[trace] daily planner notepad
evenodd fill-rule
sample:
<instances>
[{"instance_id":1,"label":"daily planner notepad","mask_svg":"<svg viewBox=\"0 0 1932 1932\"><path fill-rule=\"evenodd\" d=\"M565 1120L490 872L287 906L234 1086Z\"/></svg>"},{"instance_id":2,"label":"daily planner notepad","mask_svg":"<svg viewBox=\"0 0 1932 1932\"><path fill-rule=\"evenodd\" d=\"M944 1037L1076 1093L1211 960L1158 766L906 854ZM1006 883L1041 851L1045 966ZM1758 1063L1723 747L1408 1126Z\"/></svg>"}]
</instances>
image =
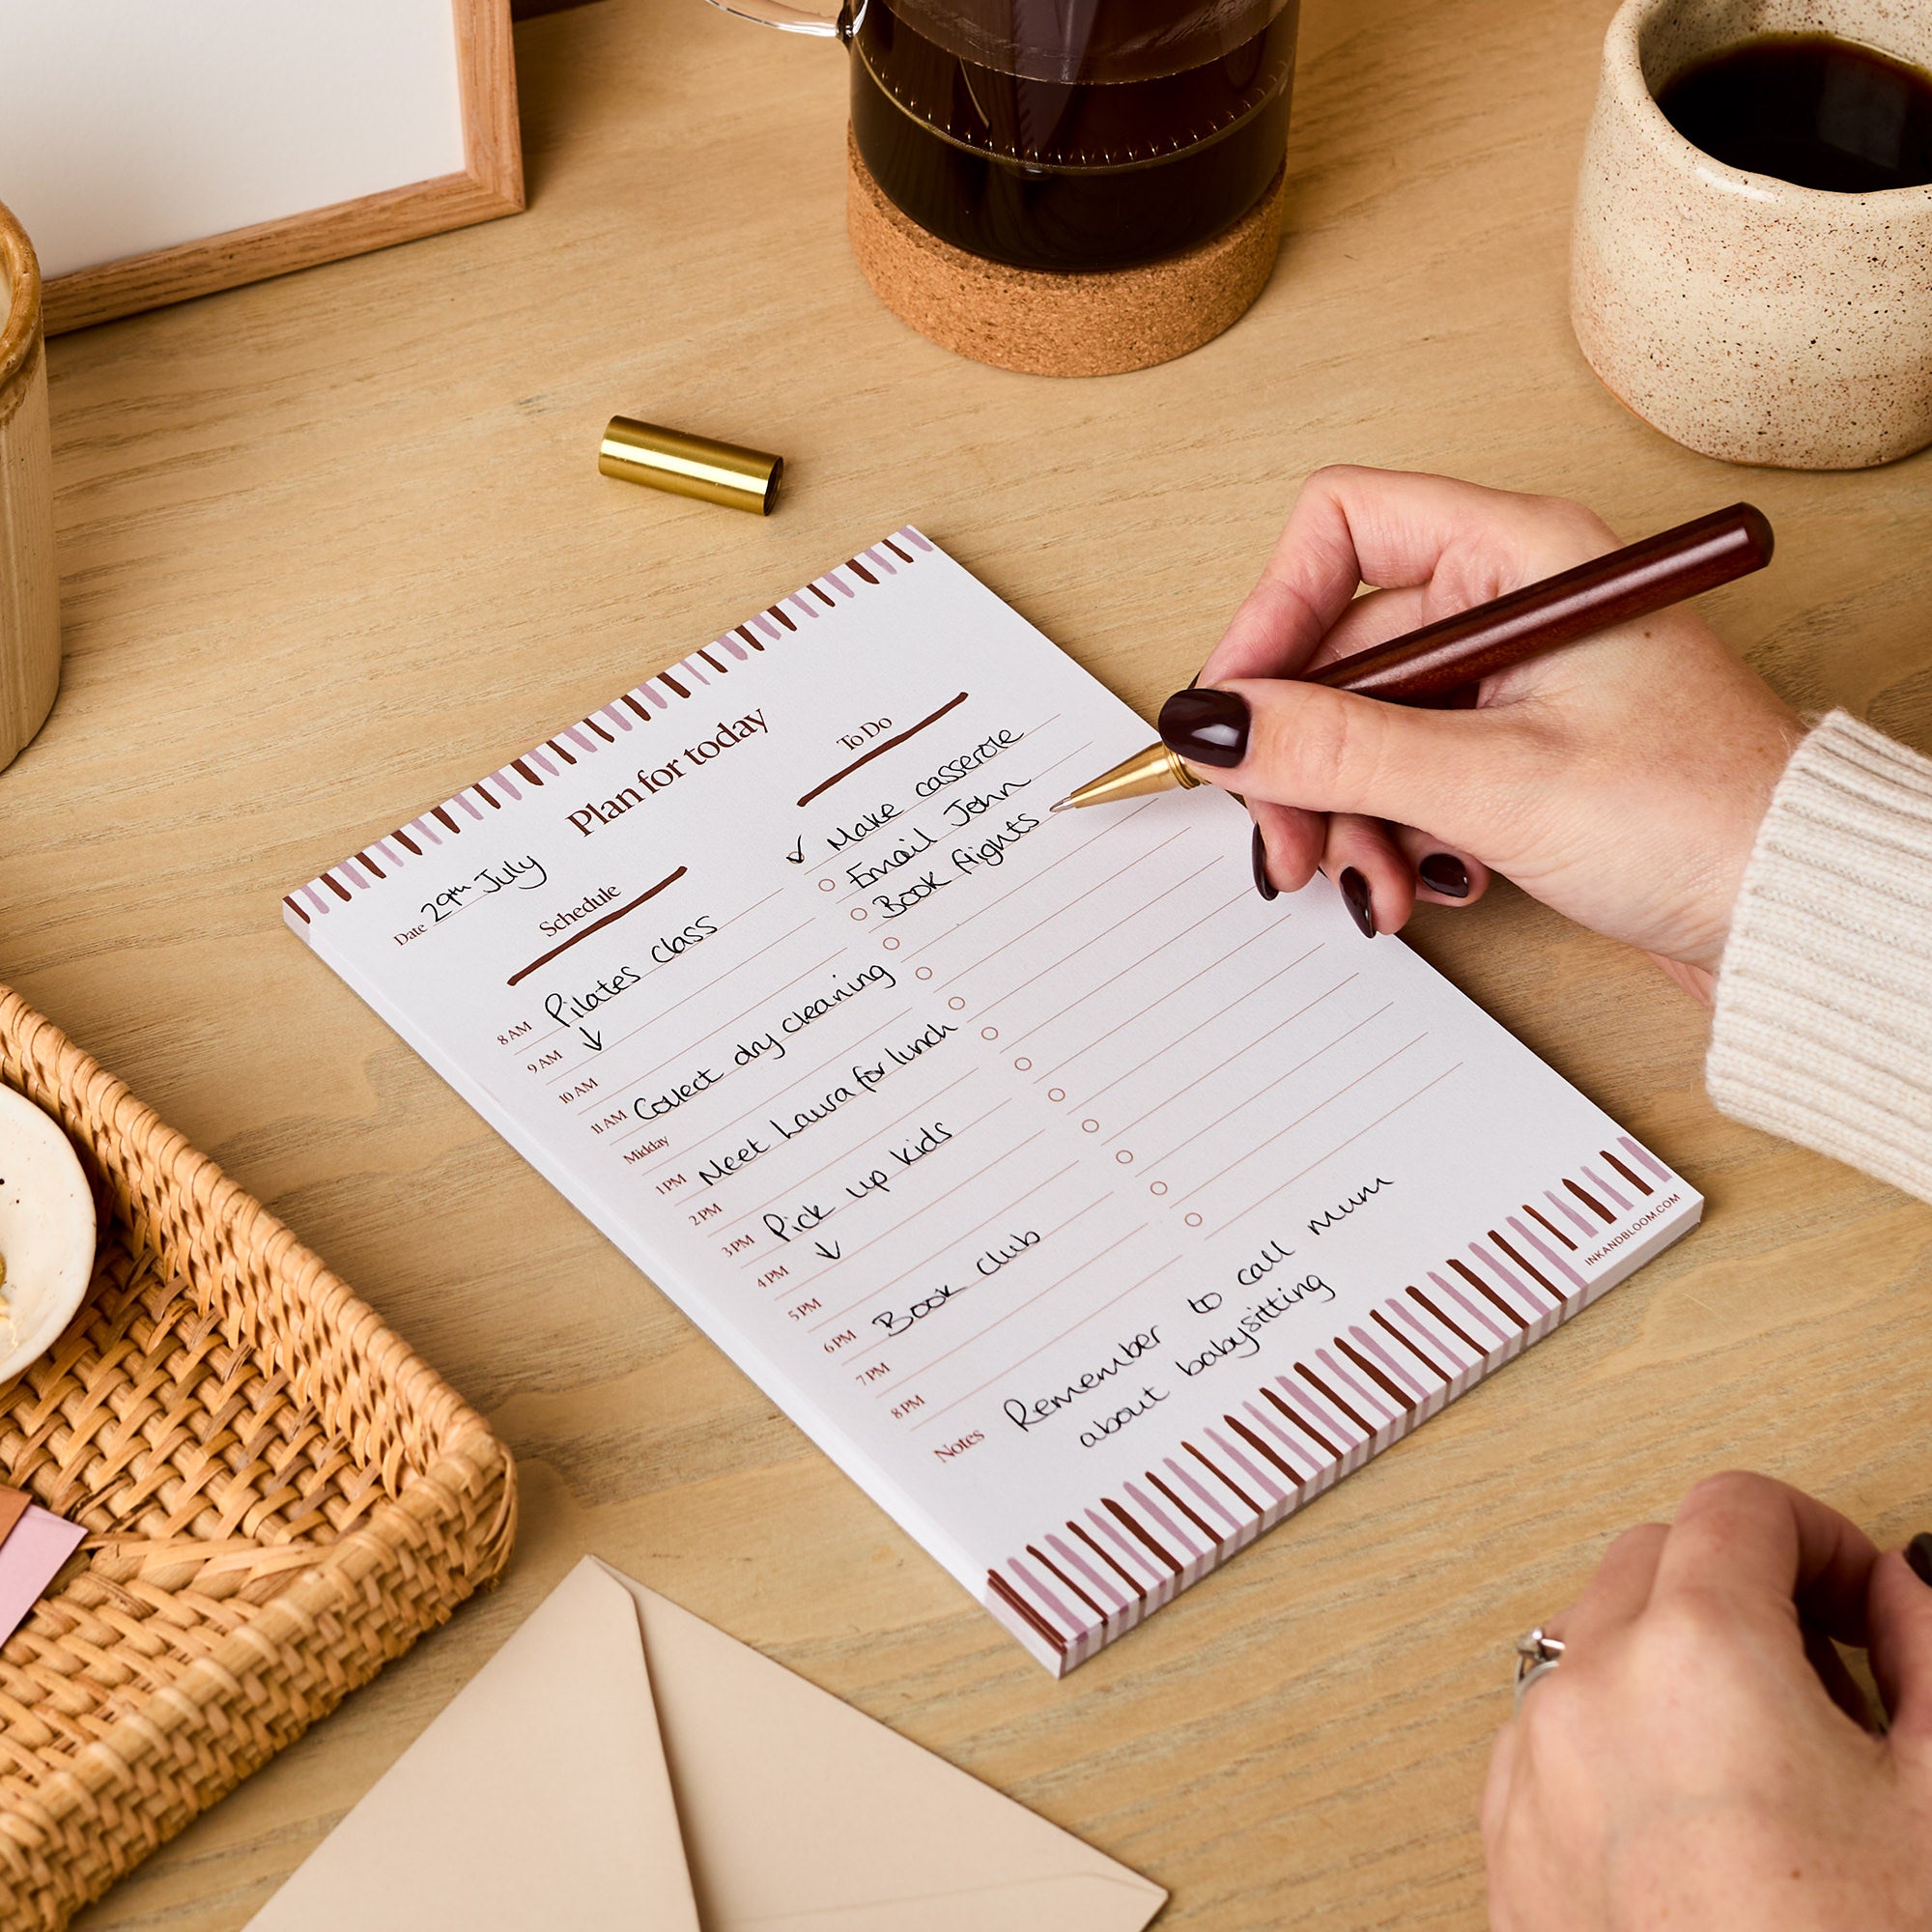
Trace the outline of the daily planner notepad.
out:
<instances>
[{"instance_id":1,"label":"daily planner notepad","mask_svg":"<svg viewBox=\"0 0 1932 1932\"><path fill-rule=\"evenodd\" d=\"M1325 881L1266 905L1254 892L1240 807L1207 788L1053 816L1050 803L1149 740L1148 725L921 533L907 526L334 867L286 898L290 925L1050 1668L1067 1670L1625 1276L1696 1222L1700 1196L1394 937L1365 941Z\"/></svg>"}]
</instances>

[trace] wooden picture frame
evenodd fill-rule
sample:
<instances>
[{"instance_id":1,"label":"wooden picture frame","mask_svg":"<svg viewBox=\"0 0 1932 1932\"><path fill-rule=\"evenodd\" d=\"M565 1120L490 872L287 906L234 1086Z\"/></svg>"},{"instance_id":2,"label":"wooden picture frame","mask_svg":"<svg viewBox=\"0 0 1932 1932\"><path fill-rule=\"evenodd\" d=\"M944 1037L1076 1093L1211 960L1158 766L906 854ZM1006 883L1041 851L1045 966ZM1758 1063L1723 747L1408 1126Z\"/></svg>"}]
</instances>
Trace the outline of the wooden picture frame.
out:
<instances>
[{"instance_id":1,"label":"wooden picture frame","mask_svg":"<svg viewBox=\"0 0 1932 1932\"><path fill-rule=\"evenodd\" d=\"M44 285L45 328L50 335L519 212L525 203L509 0L451 0L465 161L460 171L53 276Z\"/></svg>"}]
</instances>

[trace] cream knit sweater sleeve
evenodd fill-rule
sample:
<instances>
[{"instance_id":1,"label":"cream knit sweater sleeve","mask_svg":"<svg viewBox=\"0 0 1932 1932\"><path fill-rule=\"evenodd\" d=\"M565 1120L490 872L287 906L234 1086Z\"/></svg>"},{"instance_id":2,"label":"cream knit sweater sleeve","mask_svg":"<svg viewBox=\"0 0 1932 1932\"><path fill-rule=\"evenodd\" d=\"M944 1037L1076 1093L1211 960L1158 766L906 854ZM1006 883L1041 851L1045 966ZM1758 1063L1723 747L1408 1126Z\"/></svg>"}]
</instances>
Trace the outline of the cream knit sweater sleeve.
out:
<instances>
[{"instance_id":1,"label":"cream knit sweater sleeve","mask_svg":"<svg viewBox=\"0 0 1932 1932\"><path fill-rule=\"evenodd\" d=\"M1706 1084L1725 1114L1842 1160L1932 1201L1932 763L1838 711L1806 736L1779 782L1747 869L1718 983Z\"/></svg>"}]
</instances>

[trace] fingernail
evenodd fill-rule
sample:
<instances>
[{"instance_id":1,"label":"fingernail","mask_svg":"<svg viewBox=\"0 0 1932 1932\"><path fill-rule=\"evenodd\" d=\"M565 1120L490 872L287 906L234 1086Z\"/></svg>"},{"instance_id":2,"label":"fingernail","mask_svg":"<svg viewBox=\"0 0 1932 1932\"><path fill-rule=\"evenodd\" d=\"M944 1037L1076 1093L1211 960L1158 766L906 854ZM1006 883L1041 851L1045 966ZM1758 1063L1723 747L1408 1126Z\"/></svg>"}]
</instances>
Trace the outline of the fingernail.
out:
<instances>
[{"instance_id":1,"label":"fingernail","mask_svg":"<svg viewBox=\"0 0 1932 1932\"><path fill-rule=\"evenodd\" d=\"M1339 877L1338 884L1349 909L1364 936L1374 938L1377 932L1371 890L1364 876L1354 867L1345 867Z\"/></svg>"},{"instance_id":2,"label":"fingernail","mask_svg":"<svg viewBox=\"0 0 1932 1932\"><path fill-rule=\"evenodd\" d=\"M1260 826L1256 825L1253 830L1252 850L1253 876L1257 892L1264 901L1272 902L1280 894L1269 879L1266 868L1267 857L1264 840Z\"/></svg>"},{"instance_id":3,"label":"fingernail","mask_svg":"<svg viewBox=\"0 0 1932 1932\"><path fill-rule=\"evenodd\" d=\"M1913 1537L1906 1549L1906 1558L1914 1572L1923 1583L1932 1587L1932 1533L1921 1532Z\"/></svg>"},{"instance_id":4,"label":"fingernail","mask_svg":"<svg viewBox=\"0 0 1932 1932\"><path fill-rule=\"evenodd\" d=\"M1191 688L1172 695L1162 707L1156 724L1161 739L1175 753L1193 762L1223 769L1239 766L1245 755L1250 721L1249 707L1237 694L1219 690Z\"/></svg>"},{"instance_id":5,"label":"fingernail","mask_svg":"<svg viewBox=\"0 0 1932 1932\"><path fill-rule=\"evenodd\" d=\"M1457 899L1466 898L1469 891L1468 872L1462 861L1452 854L1435 853L1424 858L1418 867L1419 877L1430 889L1445 896Z\"/></svg>"}]
</instances>

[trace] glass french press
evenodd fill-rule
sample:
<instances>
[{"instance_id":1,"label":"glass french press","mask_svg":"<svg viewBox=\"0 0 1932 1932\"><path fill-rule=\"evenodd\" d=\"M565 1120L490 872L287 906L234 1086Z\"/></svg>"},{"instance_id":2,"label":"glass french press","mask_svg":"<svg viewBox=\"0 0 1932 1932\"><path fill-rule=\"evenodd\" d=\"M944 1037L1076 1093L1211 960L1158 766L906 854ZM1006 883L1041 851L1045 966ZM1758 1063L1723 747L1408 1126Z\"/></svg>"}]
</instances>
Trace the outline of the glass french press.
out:
<instances>
[{"instance_id":1,"label":"glass french press","mask_svg":"<svg viewBox=\"0 0 1932 1932\"><path fill-rule=\"evenodd\" d=\"M980 262L1057 277L1136 270L1187 259L1255 214L1283 176L1294 61L1297 0L848 0L835 19L781 0L713 0L726 12L794 32L841 39L849 48L851 130L855 163L916 229ZM1272 264L1275 231L1269 222L1262 280Z\"/></svg>"}]
</instances>

